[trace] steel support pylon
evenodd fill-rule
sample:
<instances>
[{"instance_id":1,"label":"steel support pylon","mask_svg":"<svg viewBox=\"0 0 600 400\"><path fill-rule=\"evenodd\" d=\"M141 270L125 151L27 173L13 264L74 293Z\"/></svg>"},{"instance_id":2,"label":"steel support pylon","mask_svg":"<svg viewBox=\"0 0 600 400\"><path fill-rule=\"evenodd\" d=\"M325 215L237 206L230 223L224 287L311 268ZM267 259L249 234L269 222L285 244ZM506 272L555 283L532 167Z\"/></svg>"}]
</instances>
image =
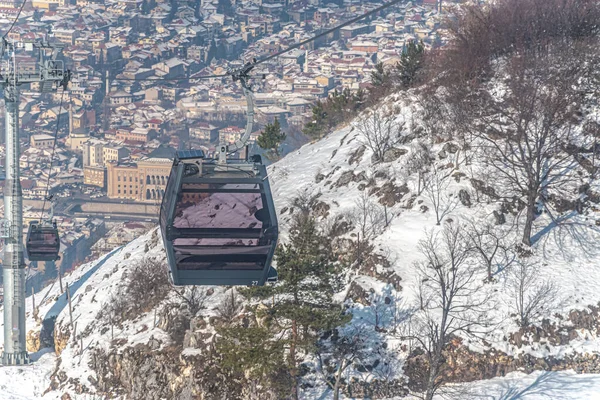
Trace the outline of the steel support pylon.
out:
<instances>
[{"instance_id":1,"label":"steel support pylon","mask_svg":"<svg viewBox=\"0 0 600 400\"><path fill-rule=\"evenodd\" d=\"M3 37L0 41L0 54L4 59L7 49L11 57L2 66L0 74L0 85L4 92L6 115L5 113L6 176L4 190L4 218L8 224L8 234L4 234L4 250L2 262L4 294L4 347L1 361L5 365L24 365L30 362L26 347L25 292L26 283L23 238L23 207L19 165L20 152L19 143L19 86L24 84L39 83L42 92L50 92L55 84L66 90L70 77L70 71L65 71L63 62L56 59L59 49L45 42L37 43L8 43ZM39 67L33 71L18 65L16 61L16 50L21 48L31 51L35 48L39 49ZM52 60L45 60L45 52L52 50Z\"/></svg>"},{"instance_id":2,"label":"steel support pylon","mask_svg":"<svg viewBox=\"0 0 600 400\"><path fill-rule=\"evenodd\" d=\"M3 272L4 298L4 348L2 359L4 365L21 365L30 363L26 348L25 299L25 265L23 255L23 244L22 191L20 182L19 159L20 155L18 110L19 106L19 91L17 85L4 85L5 106L6 170L6 178L4 188L4 216L9 222L10 229L9 236L5 240L2 264Z\"/></svg>"}]
</instances>

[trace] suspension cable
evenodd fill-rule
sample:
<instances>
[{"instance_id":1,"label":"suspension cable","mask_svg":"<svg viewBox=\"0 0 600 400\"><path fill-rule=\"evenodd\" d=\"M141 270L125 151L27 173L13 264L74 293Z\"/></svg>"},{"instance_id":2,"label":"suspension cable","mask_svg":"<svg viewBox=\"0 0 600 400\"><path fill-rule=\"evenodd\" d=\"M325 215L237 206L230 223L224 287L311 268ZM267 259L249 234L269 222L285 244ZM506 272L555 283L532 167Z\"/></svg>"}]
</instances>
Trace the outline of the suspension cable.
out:
<instances>
[{"instance_id":1,"label":"suspension cable","mask_svg":"<svg viewBox=\"0 0 600 400\"><path fill-rule=\"evenodd\" d=\"M383 10L406 0L395 0L384 4L370 11L355 17L343 23L322 32L317 35L294 44L285 49L278 52L274 54L264 57L253 63L253 65L257 65L270 60L274 58L278 57L288 52L320 38L360 20L366 18Z\"/></svg>"},{"instance_id":2,"label":"suspension cable","mask_svg":"<svg viewBox=\"0 0 600 400\"><path fill-rule=\"evenodd\" d=\"M56 147L58 135L60 124L60 119L63 101L64 95L66 90L63 86L63 90L61 94L59 105L59 109L57 117L57 124L56 126L51 155L46 187L46 191L40 217L40 222L44 221L43 220L46 201L51 199L49 195L50 191L50 178L52 171L52 165Z\"/></svg>"},{"instance_id":3,"label":"suspension cable","mask_svg":"<svg viewBox=\"0 0 600 400\"><path fill-rule=\"evenodd\" d=\"M122 81L136 81L159 82L163 81L168 82L174 82L194 80L200 80L217 78L230 76L227 72L226 74L216 74L204 76L196 77L192 77L170 78L158 78L154 77L144 78L115 78L115 80Z\"/></svg>"},{"instance_id":4,"label":"suspension cable","mask_svg":"<svg viewBox=\"0 0 600 400\"><path fill-rule=\"evenodd\" d=\"M392 6L407 0L393 0L374 9L326 30L314 36L294 44L280 51L246 64L243 68L250 66L255 66L280 56L290 51L309 43L358 21L368 17ZM233 75L232 71L227 73L194 78L190 77L186 78L161 78L157 79L147 78L140 79L126 78L116 78L116 80L125 81L158 81L162 80L167 81L187 81L195 79L208 79L228 76Z\"/></svg>"},{"instance_id":5,"label":"suspension cable","mask_svg":"<svg viewBox=\"0 0 600 400\"><path fill-rule=\"evenodd\" d=\"M20 8L19 9L17 14L10 27L6 33L2 36L2 39L5 39L7 36L12 30L20 16L25 4L26 4L27 0L23 0L23 1Z\"/></svg>"}]
</instances>

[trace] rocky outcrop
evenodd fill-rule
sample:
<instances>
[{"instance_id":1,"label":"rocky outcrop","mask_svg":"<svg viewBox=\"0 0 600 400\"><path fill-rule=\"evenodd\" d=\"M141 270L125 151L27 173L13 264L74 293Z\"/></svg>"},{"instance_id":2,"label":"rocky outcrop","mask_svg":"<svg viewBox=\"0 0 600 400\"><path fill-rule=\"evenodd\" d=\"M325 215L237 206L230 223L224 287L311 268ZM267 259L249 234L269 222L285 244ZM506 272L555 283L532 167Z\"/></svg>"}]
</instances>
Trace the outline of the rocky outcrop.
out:
<instances>
[{"instance_id":1,"label":"rocky outcrop","mask_svg":"<svg viewBox=\"0 0 600 400\"><path fill-rule=\"evenodd\" d=\"M349 160L348 161L349 165L353 165L354 163L359 164L363 157L366 149L366 145L362 145L356 149L350 156Z\"/></svg>"},{"instance_id":2,"label":"rocky outcrop","mask_svg":"<svg viewBox=\"0 0 600 400\"><path fill-rule=\"evenodd\" d=\"M387 150L386 150L383 156L383 162L392 162L396 160L403 155L407 154L409 150L398 148L393 147Z\"/></svg>"},{"instance_id":3,"label":"rocky outcrop","mask_svg":"<svg viewBox=\"0 0 600 400\"><path fill-rule=\"evenodd\" d=\"M69 326L63 327L60 325L56 325L54 329L54 347L56 353L59 357L62 352L67 346L71 335L71 331Z\"/></svg>"},{"instance_id":4,"label":"rocky outcrop","mask_svg":"<svg viewBox=\"0 0 600 400\"><path fill-rule=\"evenodd\" d=\"M444 353L446 364L443 371L443 381L447 383L466 382L487 379L505 375L514 371L529 373L539 370L551 371L572 369L579 373L600 373L600 353L569 355L559 359L553 357L539 358L526 354L520 354L515 357L494 349L489 349L482 353L470 351L459 338L454 338L447 347ZM545 319L539 326L529 326L511 334L506 340L519 348L536 343L556 346L568 344L572 340L578 338L581 332L589 332L595 335L600 334L600 304L596 306L589 306L588 309L571 311L563 324L558 325ZM408 377L411 390L422 391L424 388L428 364L425 356L421 350L417 349L411 353L404 367L404 372Z\"/></svg>"},{"instance_id":5,"label":"rocky outcrop","mask_svg":"<svg viewBox=\"0 0 600 400\"><path fill-rule=\"evenodd\" d=\"M374 188L370 190L370 195L374 195L379 197L379 203L387 207L391 207L400 202L404 197L410 190L405 182L402 186L397 186L391 181L387 181L382 187L378 188Z\"/></svg>"},{"instance_id":6,"label":"rocky outcrop","mask_svg":"<svg viewBox=\"0 0 600 400\"><path fill-rule=\"evenodd\" d=\"M96 372L97 378L88 379L99 392L116 395L124 395L133 400L160 400L164 398L175 398L175 394L182 389L184 380L189 377L189 372L179 358L181 349L173 347L158 351L145 344L139 344L133 347L126 348L122 351L114 351L108 352L101 349L95 349L90 356L90 367Z\"/></svg>"},{"instance_id":7,"label":"rocky outcrop","mask_svg":"<svg viewBox=\"0 0 600 400\"><path fill-rule=\"evenodd\" d=\"M360 381L355 378L351 378L349 383L345 386L343 391L345 395L351 398L378 399L382 399L396 397L403 397L409 395L409 390L405 381L398 379L386 380L388 379L374 379L367 382L365 381Z\"/></svg>"},{"instance_id":8,"label":"rocky outcrop","mask_svg":"<svg viewBox=\"0 0 600 400\"><path fill-rule=\"evenodd\" d=\"M356 174L351 169L350 171L346 171L341 174L334 186L337 187L341 187L346 186L351 182L355 182L366 181L367 179L364 172L363 172Z\"/></svg>"},{"instance_id":9,"label":"rocky outcrop","mask_svg":"<svg viewBox=\"0 0 600 400\"><path fill-rule=\"evenodd\" d=\"M40 342L40 330L35 329L37 330L29 330L26 336L26 347L27 351L31 353L39 351L41 347Z\"/></svg>"}]
</instances>

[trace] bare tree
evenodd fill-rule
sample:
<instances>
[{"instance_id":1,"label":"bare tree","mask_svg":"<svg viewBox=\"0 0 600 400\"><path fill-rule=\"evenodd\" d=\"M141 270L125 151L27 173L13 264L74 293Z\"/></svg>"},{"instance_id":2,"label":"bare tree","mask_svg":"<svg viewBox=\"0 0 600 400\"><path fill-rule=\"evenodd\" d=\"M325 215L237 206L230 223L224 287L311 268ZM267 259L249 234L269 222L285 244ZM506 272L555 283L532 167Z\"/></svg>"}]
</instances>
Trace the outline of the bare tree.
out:
<instances>
[{"instance_id":1,"label":"bare tree","mask_svg":"<svg viewBox=\"0 0 600 400\"><path fill-rule=\"evenodd\" d=\"M526 53L513 55L498 73L503 75L501 91L491 84L475 102L465 102L460 106L471 108L465 113L460 113L464 128L470 130L480 141L485 161L498 186L506 197L518 196L525 205L525 220L521 242L528 246L532 244L532 230L538 201L544 202L553 194L568 195L566 183L579 178L573 170L576 165L575 154L585 145L583 136L576 135L577 115L580 111L582 97L577 87L581 74L580 67L568 57L577 57L574 53L557 45L551 54Z\"/></svg>"},{"instance_id":2,"label":"bare tree","mask_svg":"<svg viewBox=\"0 0 600 400\"><path fill-rule=\"evenodd\" d=\"M436 215L436 225L440 225L441 221L457 207L459 202L458 196L453 196L448 190L451 180L451 173L435 167L427 179L425 186L425 192L426 196L430 201Z\"/></svg>"},{"instance_id":3,"label":"bare tree","mask_svg":"<svg viewBox=\"0 0 600 400\"><path fill-rule=\"evenodd\" d=\"M472 220L468 222L468 226L465 233L469 240L469 243L475 254L482 262L485 265L487 273L487 281L490 282L493 277L493 265L498 265L497 260L501 259L505 265L510 261L507 258L509 252L505 242L506 233L499 227L492 224L487 221L478 220L478 221Z\"/></svg>"},{"instance_id":4,"label":"bare tree","mask_svg":"<svg viewBox=\"0 0 600 400\"><path fill-rule=\"evenodd\" d=\"M133 264L125 280L124 291L130 303L130 309L138 313L147 312L151 310L167 297L171 289L168 279L168 275L165 273L166 267L163 262L153 258L148 257L144 257Z\"/></svg>"},{"instance_id":5,"label":"bare tree","mask_svg":"<svg viewBox=\"0 0 600 400\"><path fill-rule=\"evenodd\" d=\"M444 381L443 374L445 361L443 353L453 336L459 333L469 334L478 329L484 322L485 306L489 299L477 283L479 271L472 261L472 251L460 225L446 224L442 232L437 234L429 233L419 244L420 252L425 256L425 260L416 264L419 273L420 287L418 303L419 309L411 319L413 333L401 336L406 339L414 339L424 350L428 369L426 375L424 391L426 400L431 400Z\"/></svg>"},{"instance_id":6,"label":"bare tree","mask_svg":"<svg viewBox=\"0 0 600 400\"><path fill-rule=\"evenodd\" d=\"M226 296L225 300L219 304L216 310L219 317L224 321L228 323L235 317L238 315L241 309L240 301L238 299L234 289L230 289L230 295Z\"/></svg>"},{"instance_id":7,"label":"bare tree","mask_svg":"<svg viewBox=\"0 0 600 400\"><path fill-rule=\"evenodd\" d=\"M511 304L517 316L519 325L522 327L528 326L542 316L544 311L550 309L556 304L558 292L558 288L551 281L542 279L540 270L538 265L528 260L519 260L508 270L507 279L508 291L510 295Z\"/></svg>"},{"instance_id":8,"label":"bare tree","mask_svg":"<svg viewBox=\"0 0 600 400\"><path fill-rule=\"evenodd\" d=\"M357 249L357 259L362 260L363 243L365 245L371 240L383 232L385 228L388 224L387 219L387 210L377 202L373 201L371 197L364 190L355 201L355 207L351 212L351 220L354 221L358 228Z\"/></svg>"},{"instance_id":9,"label":"bare tree","mask_svg":"<svg viewBox=\"0 0 600 400\"><path fill-rule=\"evenodd\" d=\"M322 341L318 343L317 354L319 365L319 370L323 375L327 384L333 391L333 400L338 400L344 373L355 361L365 359L369 353L365 342L367 337L360 327L353 327L350 331L341 336L334 335L329 342Z\"/></svg>"},{"instance_id":10,"label":"bare tree","mask_svg":"<svg viewBox=\"0 0 600 400\"><path fill-rule=\"evenodd\" d=\"M380 204L372 199L364 190L355 201L355 207L352 213L352 218L356 223L363 240L367 241L372 239L382 233L385 228L389 223L386 219L386 213L384 207Z\"/></svg>"},{"instance_id":11,"label":"bare tree","mask_svg":"<svg viewBox=\"0 0 600 400\"><path fill-rule=\"evenodd\" d=\"M417 195L421 195L422 192L425 186L426 179L425 178L427 173L433 164L434 158L432 153L430 147L420 140L413 145L406 162L407 172L410 174L417 173Z\"/></svg>"},{"instance_id":12,"label":"bare tree","mask_svg":"<svg viewBox=\"0 0 600 400\"><path fill-rule=\"evenodd\" d=\"M405 122L399 122L395 120L397 116L393 113L385 110L383 105L379 105L370 111L369 115L359 121L357 125L357 129L360 134L359 141L370 149L373 153L373 162L378 163L383 161L385 153L401 142L402 134L405 126Z\"/></svg>"},{"instance_id":13,"label":"bare tree","mask_svg":"<svg viewBox=\"0 0 600 400\"><path fill-rule=\"evenodd\" d=\"M189 286L191 287L186 287L180 290L175 290L175 292L179 298L183 300L186 305L191 318L195 317L200 310L204 308L204 306L206 299L206 292L204 292L197 286Z\"/></svg>"}]
</instances>

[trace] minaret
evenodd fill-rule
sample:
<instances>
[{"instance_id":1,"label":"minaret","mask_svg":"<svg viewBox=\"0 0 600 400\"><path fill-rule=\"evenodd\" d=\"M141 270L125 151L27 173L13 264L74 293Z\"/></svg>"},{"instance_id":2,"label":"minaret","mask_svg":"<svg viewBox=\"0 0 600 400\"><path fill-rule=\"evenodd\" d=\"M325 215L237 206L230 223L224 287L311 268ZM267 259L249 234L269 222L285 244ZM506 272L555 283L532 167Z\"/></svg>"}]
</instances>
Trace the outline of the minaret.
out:
<instances>
[{"instance_id":1,"label":"minaret","mask_svg":"<svg viewBox=\"0 0 600 400\"><path fill-rule=\"evenodd\" d=\"M306 49L305 54L304 72L304 73L308 73L309 72L308 67L308 56L309 52L308 49Z\"/></svg>"},{"instance_id":2,"label":"minaret","mask_svg":"<svg viewBox=\"0 0 600 400\"><path fill-rule=\"evenodd\" d=\"M71 104L69 106L69 137L72 137L73 131L73 108Z\"/></svg>"},{"instance_id":3,"label":"minaret","mask_svg":"<svg viewBox=\"0 0 600 400\"><path fill-rule=\"evenodd\" d=\"M106 85L106 91L105 95L108 96L110 92L110 86L109 73L108 68L105 73Z\"/></svg>"}]
</instances>

